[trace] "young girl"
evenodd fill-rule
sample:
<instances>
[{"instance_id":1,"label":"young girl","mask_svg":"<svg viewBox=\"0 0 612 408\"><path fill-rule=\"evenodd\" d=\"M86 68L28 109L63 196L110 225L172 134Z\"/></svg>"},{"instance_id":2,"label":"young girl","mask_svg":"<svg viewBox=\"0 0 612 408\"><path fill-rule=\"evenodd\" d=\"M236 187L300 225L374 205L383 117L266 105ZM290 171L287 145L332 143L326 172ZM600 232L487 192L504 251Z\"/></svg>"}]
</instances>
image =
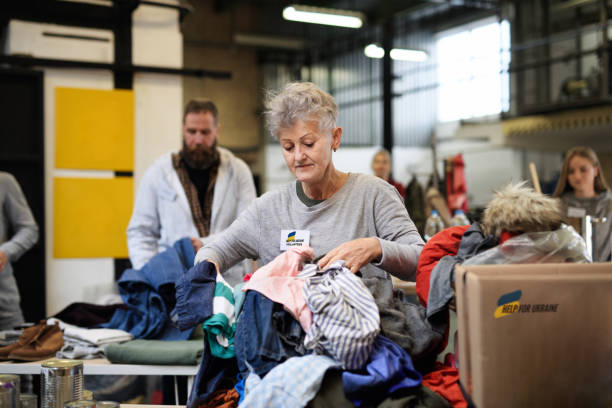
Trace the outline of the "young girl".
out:
<instances>
[{"instance_id":1,"label":"young girl","mask_svg":"<svg viewBox=\"0 0 612 408\"><path fill-rule=\"evenodd\" d=\"M553 195L560 198L565 207L565 217L583 217L587 215L598 218L600 222L594 224L594 238L593 247L594 257L593 262L610 261L611 255L612 213L612 201L610 191L600 167L598 158L594 151L587 147L578 146L571 149L566 153L559 180Z\"/></svg>"}]
</instances>

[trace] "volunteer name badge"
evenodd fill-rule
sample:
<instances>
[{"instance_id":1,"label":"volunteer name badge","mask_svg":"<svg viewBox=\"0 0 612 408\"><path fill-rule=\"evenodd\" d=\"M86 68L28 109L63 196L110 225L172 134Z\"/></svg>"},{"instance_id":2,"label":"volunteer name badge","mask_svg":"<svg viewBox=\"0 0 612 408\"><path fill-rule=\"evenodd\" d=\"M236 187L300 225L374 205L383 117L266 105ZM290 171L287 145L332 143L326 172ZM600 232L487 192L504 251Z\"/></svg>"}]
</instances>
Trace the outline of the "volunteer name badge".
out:
<instances>
[{"instance_id":1,"label":"volunteer name badge","mask_svg":"<svg viewBox=\"0 0 612 408\"><path fill-rule=\"evenodd\" d=\"M310 232L306 230L281 230L280 245L280 250L286 250L291 247L300 246L308 246L309 242Z\"/></svg>"},{"instance_id":2,"label":"volunteer name badge","mask_svg":"<svg viewBox=\"0 0 612 408\"><path fill-rule=\"evenodd\" d=\"M567 210L567 216L570 217L576 217L578 218L586 216L586 211L584 208L574 207L569 206Z\"/></svg>"}]
</instances>

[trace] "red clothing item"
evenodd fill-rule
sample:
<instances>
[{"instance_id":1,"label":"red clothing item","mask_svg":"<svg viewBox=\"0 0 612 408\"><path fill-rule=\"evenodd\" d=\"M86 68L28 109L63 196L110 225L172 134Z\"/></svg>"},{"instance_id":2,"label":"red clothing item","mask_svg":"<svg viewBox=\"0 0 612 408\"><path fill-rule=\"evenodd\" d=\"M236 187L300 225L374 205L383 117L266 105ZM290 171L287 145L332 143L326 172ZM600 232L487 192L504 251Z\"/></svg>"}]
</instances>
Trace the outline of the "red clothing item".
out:
<instances>
[{"instance_id":1,"label":"red clothing item","mask_svg":"<svg viewBox=\"0 0 612 408\"><path fill-rule=\"evenodd\" d=\"M456 226L444 229L436 234L427 241L421 252L417 266L416 283L416 289L417 295L421 304L426 307L427 305L430 286L430 277L433 269L439 260L446 255L455 256L462 238L465 232L471 225L464 226Z\"/></svg>"},{"instance_id":2,"label":"red clothing item","mask_svg":"<svg viewBox=\"0 0 612 408\"><path fill-rule=\"evenodd\" d=\"M402 198L405 198L405 190L404 186L394 180L390 178L389 180L386 180L397 189L399 193Z\"/></svg>"},{"instance_id":3,"label":"red clothing item","mask_svg":"<svg viewBox=\"0 0 612 408\"><path fill-rule=\"evenodd\" d=\"M465 177L464 164L462 154L458 154L450 160L450 165L447 164L446 171L446 182L447 204L451 211L461 209L465 212L468 212L467 193L467 186Z\"/></svg>"},{"instance_id":4,"label":"red clothing item","mask_svg":"<svg viewBox=\"0 0 612 408\"><path fill-rule=\"evenodd\" d=\"M456 368L446 367L437 361L436 366L436 370L424 375L421 383L444 398L455 408L467 408L467 402L464 397L459 385L459 372Z\"/></svg>"},{"instance_id":5,"label":"red clothing item","mask_svg":"<svg viewBox=\"0 0 612 408\"><path fill-rule=\"evenodd\" d=\"M510 232L503 230L502 231L500 238L500 244L504 243L507 240L516 236L520 235L522 233L516 232Z\"/></svg>"},{"instance_id":6,"label":"red clothing item","mask_svg":"<svg viewBox=\"0 0 612 408\"><path fill-rule=\"evenodd\" d=\"M211 395L210 399L203 404L198 407L200 408L234 408L238 407L238 403L240 396L238 392L234 389L225 389L216 391Z\"/></svg>"},{"instance_id":7,"label":"red clothing item","mask_svg":"<svg viewBox=\"0 0 612 408\"><path fill-rule=\"evenodd\" d=\"M456 226L445 229L434 235L425 245L422 251L417 265L416 286L417 295L421 304L426 307L428 302L428 298L430 286L430 277L433 270L438 261L443 257L447 255L456 256L459 246L464 234L470 228L470 224L465 226ZM508 239L521 234L513 232L502 231L500 243L504 242Z\"/></svg>"}]
</instances>

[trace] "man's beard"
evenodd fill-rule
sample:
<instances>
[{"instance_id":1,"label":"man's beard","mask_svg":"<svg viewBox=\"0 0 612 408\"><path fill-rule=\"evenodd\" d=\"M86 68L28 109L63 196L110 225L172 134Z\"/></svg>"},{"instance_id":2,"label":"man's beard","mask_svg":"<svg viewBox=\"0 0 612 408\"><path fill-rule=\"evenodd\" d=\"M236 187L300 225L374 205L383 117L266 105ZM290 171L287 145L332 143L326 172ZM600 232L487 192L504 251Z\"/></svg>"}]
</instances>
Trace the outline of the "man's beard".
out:
<instances>
[{"instance_id":1,"label":"man's beard","mask_svg":"<svg viewBox=\"0 0 612 408\"><path fill-rule=\"evenodd\" d=\"M210 149L203 145L196 146L192 148L189 148L183 139L183 147L181 153L183 159L189 167L196 169L205 169L209 167L214 163L218 161L218 157L217 144L216 139Z\"/></svg>"}]
</instances>

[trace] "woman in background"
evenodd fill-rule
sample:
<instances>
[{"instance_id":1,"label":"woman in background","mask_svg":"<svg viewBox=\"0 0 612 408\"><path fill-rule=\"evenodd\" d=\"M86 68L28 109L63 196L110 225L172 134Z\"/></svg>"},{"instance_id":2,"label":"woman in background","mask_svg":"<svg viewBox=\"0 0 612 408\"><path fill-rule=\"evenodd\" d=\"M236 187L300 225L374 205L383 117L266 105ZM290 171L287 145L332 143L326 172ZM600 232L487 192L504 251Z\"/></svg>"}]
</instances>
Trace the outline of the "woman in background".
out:
<instances>
[{"instance_id":1,"label":"woman in background","mask_svg":"<svg viewBox=\"0 0 612 408\"><path fill-rule=\"evenodd\" d=\"M401 197L404 198L405 196L405 188L399 183L394 180L390 177L392 167L391 162L391 156L388 150L383 148L378 151L373 157L371 166L374 173L377 177L381 178L386 181L397 189Z\"/></svg>"},{"instance_id":2,"label":"woman in background","mask_svg":"<svg viewBox=\"0 0 612 408\"><path fill-rule=\"evenodd\" d=\"M612 200L608 185L607 185L597 156L591 148L580 146L572 148L566 153L559 180L552 197L559 197L564 205L564 218L581 218L587 215L598 218L599 222L594 224L594 239L593 243L594 253L593 262L600 262L609 261L611 256L612 212Z\"/></svg>"}]
</instances>

